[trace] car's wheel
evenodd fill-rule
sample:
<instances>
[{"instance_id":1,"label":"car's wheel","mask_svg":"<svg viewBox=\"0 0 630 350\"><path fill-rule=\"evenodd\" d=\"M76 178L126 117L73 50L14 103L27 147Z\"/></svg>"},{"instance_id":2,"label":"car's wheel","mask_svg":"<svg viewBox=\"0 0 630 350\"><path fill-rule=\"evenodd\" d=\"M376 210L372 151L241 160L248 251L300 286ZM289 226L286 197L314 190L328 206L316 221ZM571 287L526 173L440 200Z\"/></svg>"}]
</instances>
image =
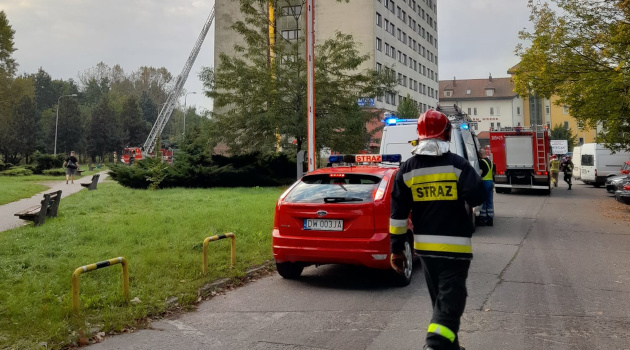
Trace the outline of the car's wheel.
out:
<instances>
[{"instance_id":1,"label":"car's wheel","mask_svg":"<svg viewBox=\"0 0 630 350\"><path fill-rule=\"evenodd\" d=\"M281 263L276 263L276 267L278 272L283 278L288 279L295 279L299 277L304 269L304 265L299 263L291 262L285 262Z\"/></svg>"},{"instance_id":2,"label":"car's wheel","mask_svg":"<svg viewBox=\"0 0 630 350\"><path fill-rule=\"evenodd\" d=\"M405 286L409 285L412 279L413 265L413 249L411 244L410 239L406 241L405 240L405 244L403 253L405 257L405 267L402 274L393 271L395 282L398 286Z\"/></svg>"},{"instance_id":3,"label":"car's wheel","mask_svg":"<svg viewBox=\"0 0 630 350\"><path fill-rule=\"evenodd\" d=\"M602 184L600 183L593 183L593 186L597 188L601 187Z\"/></svg>"}]
</instances>

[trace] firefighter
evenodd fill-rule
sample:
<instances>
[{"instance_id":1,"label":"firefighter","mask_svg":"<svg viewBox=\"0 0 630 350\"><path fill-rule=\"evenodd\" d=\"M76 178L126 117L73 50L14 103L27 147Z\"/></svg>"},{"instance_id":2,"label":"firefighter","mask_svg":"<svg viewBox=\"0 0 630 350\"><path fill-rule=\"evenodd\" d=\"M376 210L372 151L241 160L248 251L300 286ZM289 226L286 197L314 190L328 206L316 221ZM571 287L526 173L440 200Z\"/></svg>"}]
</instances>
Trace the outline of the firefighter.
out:
<instances>
[{"instance_id":1,"label":"firefighter","mask_svg":"<svg viewBox=\"0 0 630 350\"><path fill-rule=\"evenodd\" d=\"M390 234L391 240L391 265L399 274L404 270L405 260L403 249L407 235L407 220L410 213L414 229L414 248L420 257L433 308L433 315L427 331L425 349L437 349L457 350L461 349L457 335L460 325L460 319L464 311L467 296L466 281L472 257L471 239L473 228L465 203L471 206L481 205L486 199L485 189L479 175L466 159L449 151L451 125L448 119L443 113L430 109L419 117L417 128L419 142L410 159L403 163L395 179L391 196Z\"/></svg>"},{"instance_id":2,"label":"firefighter","mask_svg":"<svg viewBox=\"0 0 630 350\"><path fill-rule=\"evenodd\" d=\"M481 170L481 176L486 192L487 199L482 206L477 224L480 226L493 226L494 211L493 206L494 177L495 169L493 162L488 158L482 149L478 153L480 161L479 163Z\"/></svg>"},{"instance_id":3,"label":"firefighter","mask_svg":"<svg viewBox=\"0 0 630 350\"><path fill-rule=\"evenodd\" d=\"M567 156L566 159L564 166L564 180L568 185L568 190L571 190L572 184L572 173L574 166L571 159L571 156Z\"/></svg>"},{"instance_id":4,"label":"firefighter","mask_svg":"<svg viewBox=\"0 0 630 350\"><path fill-rule=\"evenodd\" d=\"M554 185L554 187L557 187L560 168L560 161L558 160L556 155L552 155L549 167L550 169L551 175L551 179Z\"/></svg>"}]
</instances>

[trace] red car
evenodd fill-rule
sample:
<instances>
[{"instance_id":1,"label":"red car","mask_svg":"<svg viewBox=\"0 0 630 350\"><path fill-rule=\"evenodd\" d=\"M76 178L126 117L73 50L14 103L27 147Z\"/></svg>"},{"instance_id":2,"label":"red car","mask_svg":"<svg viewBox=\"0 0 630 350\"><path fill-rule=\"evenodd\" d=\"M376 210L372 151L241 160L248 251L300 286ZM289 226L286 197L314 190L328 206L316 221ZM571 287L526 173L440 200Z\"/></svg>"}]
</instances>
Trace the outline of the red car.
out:
<instances>
[{"instance_id":1,"label":"red car","mask_svg":"<svg viewBox=\"0 0 630 350\"><path fill-rule=\"evenodd\" d=\"M360 155L331 156L330 163L342 165L318 169L305 175L280 196L276 206L273 231L273 252L279 274L284 278L293 279L300 277L304 267L313 264L346 264L361 265L378 269L390 269L390 241L389 237L390 195L394 177L399 169L400 155ZM411 280L413 261L413 235L409 229L409 240L405 247L407 266L403 276L392 271L400 285L408 285Z\"/></svg>"}]
</instances>

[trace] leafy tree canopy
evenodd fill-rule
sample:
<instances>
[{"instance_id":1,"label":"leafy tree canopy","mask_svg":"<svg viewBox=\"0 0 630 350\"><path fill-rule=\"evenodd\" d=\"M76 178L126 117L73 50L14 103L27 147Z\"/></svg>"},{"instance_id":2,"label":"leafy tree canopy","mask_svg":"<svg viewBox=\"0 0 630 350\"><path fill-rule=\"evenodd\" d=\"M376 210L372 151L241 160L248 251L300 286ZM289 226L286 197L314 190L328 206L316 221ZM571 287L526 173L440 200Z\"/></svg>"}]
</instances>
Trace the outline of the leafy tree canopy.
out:
<instances>
[{"instance_id":1,"label":"leafy tree canopy","mask_svg":"<svg viewBox=\"0 0 630 350\"><path fill-rule=\"evenodd\" d=\"M407 94L407 97L398 105L397 110L397 117L403 119L416 119L420 116L420 112L418 107L416 103L411 100L410 94Z\"/></svg>"},{"instance_id":2,"label":"leafy tree canopy","mask_svg":"<svg viewBox=\"0 0 630 350\"><path fill-rule=\"evenodd\" d=\"M522 60L515 70L514 82L517 92L525 97L532 92L548 98L552 95L559 96L558 104L568 106L571 115L582 125L588 128L594 128L598 125L603 125L603 130L596 139L614 150L630 149L630 49L630 1L626 0L601 1L597 0L551 0L561 11L560 15L548 4L542 4L538 1L528 0L531 11L530 19L534 25L533 32L522 31L518 36L531 46L518 45L516 51Z\"/></svg>"},{"instance_id":3,"label":"leafy tree canopy","mask_svg":"<svg viewBox=\"0 0 630 350\"><path fill-rule=\"evenodd\" d=\"M3 9L0 13L0 70L3 75L13 76L17 69L18 65L12 57L13 52L17 49L14 46L14 38L15 30L13 30Z\"/></svg>"},{"instance_id":4,"label":"leafy tree canopy","mask_svg":"<svg viewBox=\"0 0 630 350\"><path fill-rule=\"evenodd\" d=\"M267 14L267 0L240 0L241 11L245 16L245 21L237 21L232 28L243 37L245 45L235 45L236 56L221 55L216 70L205 67L200 76L206 90L206 95L214 99L215 112L213 118L215 133L211 136L226 143L233 154L242 154L254 151L275 152L278 146L297 152L302 149L307 137L306 112L306 62L304 58L305 42L303 33L296 39L288 40L279 35L278 29L274 38L275 45L269 50L269 22ZM392 89L395 83L392 77L379 74L373 70L359 71L359 67L369 59L369 55L360 52L352 36L339 33L334 37L329 38L315 48L315 91L316 147L328 147L341 152L355 152L365 148L369 138L364 124L375 116L357 106L357 99L361 97L374 97ZM287 0L272 0L276 9L296 4Z\"/></svg>"},{"instance_id":5,"label":"leafy tree canopy","mask_svg":"<svg viewBox=\"0 0 630 350\"><path fill-rule=\"evenodd\" d=\"M555 124L550 133L550 139L555 140L567 140L568 147L569 151L572 151L577 142L577 135L573 134L570 128L567 128L559 124Z\"/></svg>"}]
</instances>

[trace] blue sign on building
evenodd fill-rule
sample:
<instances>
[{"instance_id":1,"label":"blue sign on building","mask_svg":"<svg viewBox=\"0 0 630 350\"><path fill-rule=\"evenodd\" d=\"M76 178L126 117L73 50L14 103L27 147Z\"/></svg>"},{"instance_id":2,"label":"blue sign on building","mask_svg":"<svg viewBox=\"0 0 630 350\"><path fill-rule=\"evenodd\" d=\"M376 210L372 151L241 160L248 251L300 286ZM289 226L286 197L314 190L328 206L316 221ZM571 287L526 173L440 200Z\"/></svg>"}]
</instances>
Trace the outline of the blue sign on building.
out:
<instances>
[{"instance_id":1,"label":"blue sign on building","mask_svg":"<svg viewBox=\"0 0 630 350\"><path fill-rule=\"evenodd\" d=\"M369 107L374 106L374 98L359 98L358 101L358 105L361 107Z\"/></svg>"}]
</instances>

